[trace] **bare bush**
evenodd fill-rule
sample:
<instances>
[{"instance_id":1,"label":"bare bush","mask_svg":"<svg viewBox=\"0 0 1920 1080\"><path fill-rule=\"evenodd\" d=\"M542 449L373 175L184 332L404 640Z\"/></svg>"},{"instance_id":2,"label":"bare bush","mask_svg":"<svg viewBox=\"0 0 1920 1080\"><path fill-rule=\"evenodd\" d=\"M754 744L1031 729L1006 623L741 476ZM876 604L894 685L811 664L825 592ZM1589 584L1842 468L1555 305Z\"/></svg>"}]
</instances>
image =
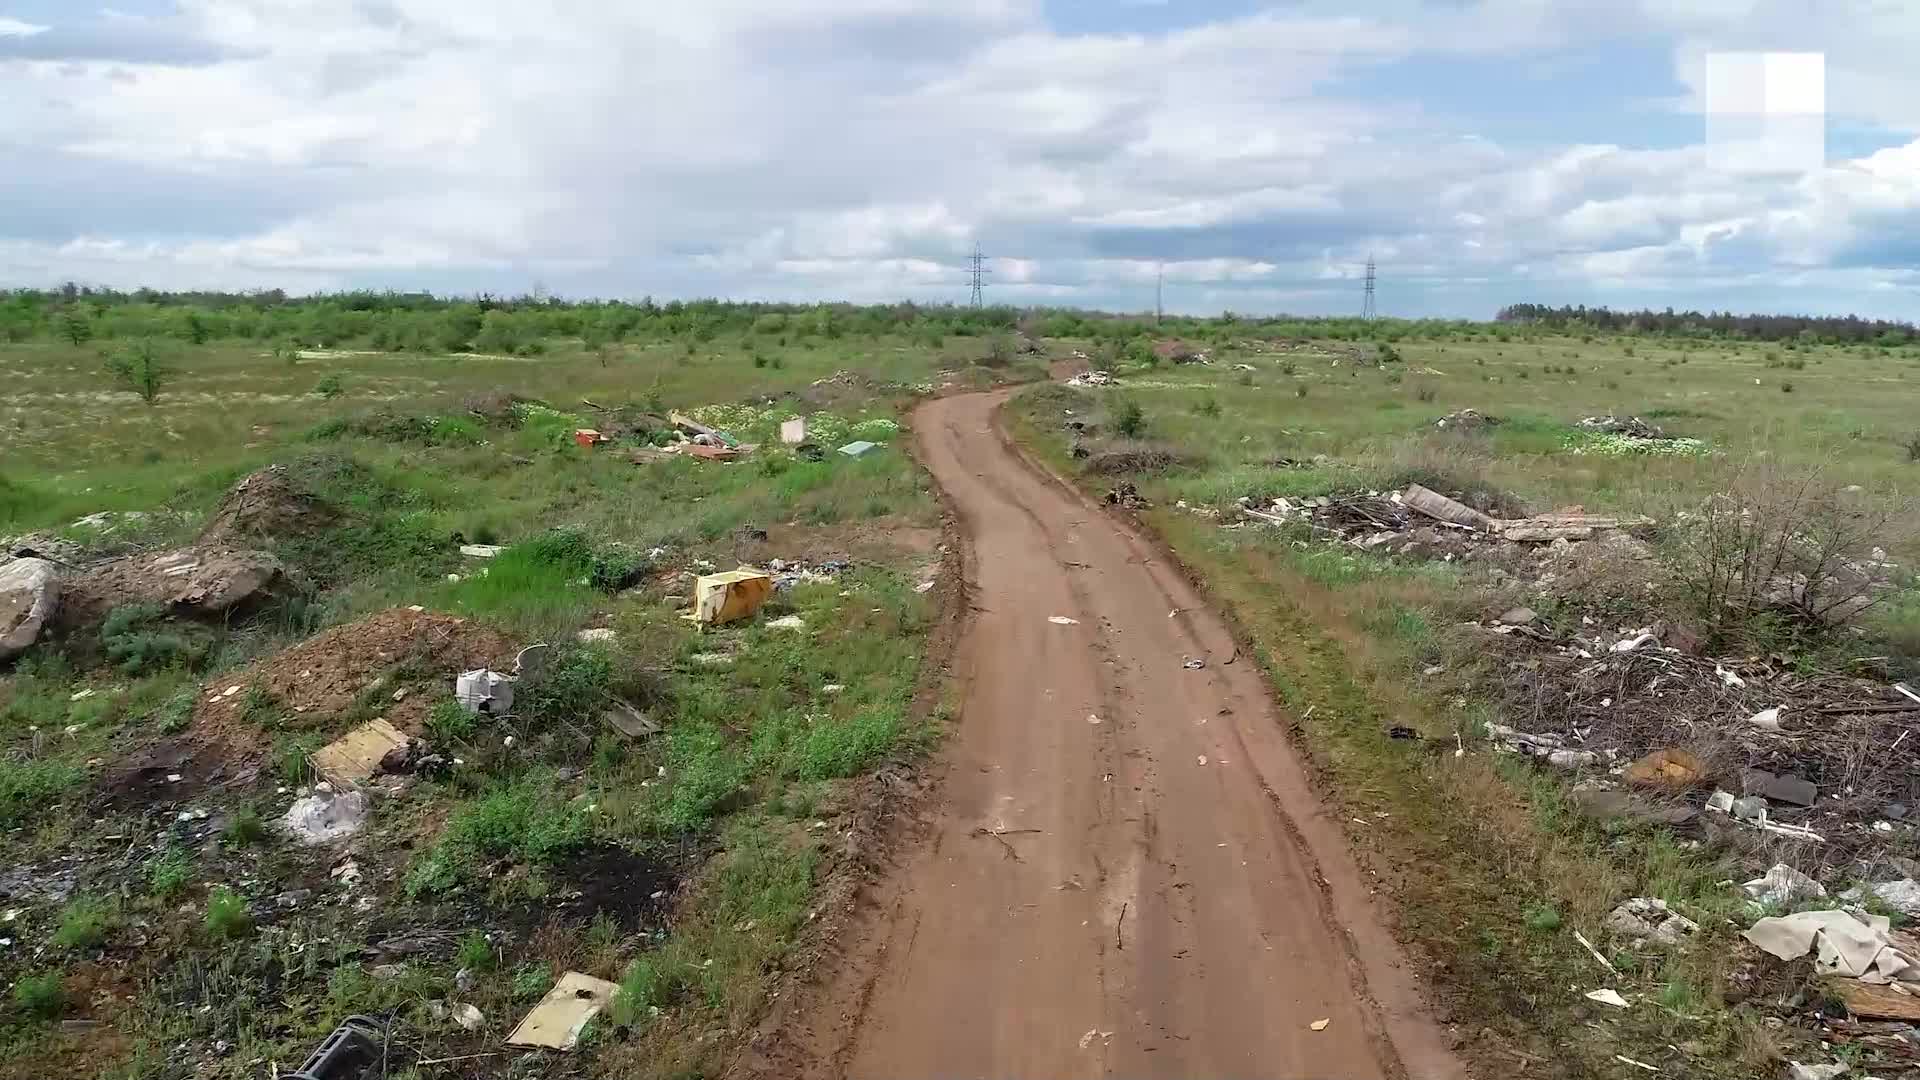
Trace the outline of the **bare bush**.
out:
<instances>
[{"instance_id":1,"label":"bare bush","mask_svg":"<svg viewBox=\"0 0 1920 1080\"><path fill-rule=\"evenodd\" d=\"M1676 515L1675 571L1685 600L1713 637L1723 639L1753 618L1768 613L1786 614L1808 623L1831 626L1850 623L1891 593L1884 575L1876 575L1875 545L1887 534L1895 502L1834 485L1821 467L1788 467L1758 458L1743 466L1720 492L1689 512Z\"/></svg>"},{"instance_id":2,"label":"bare bush","mask_svg":"<svg viewBox=\"0 0 1920 1080\"><path fill-rule=\"evenodd\" d=\"M1174 448L1161 443L1136 440L1115 440L1096 445L1087 460L1086 468L1093 473L1107 476L1161 472L1182 462L1181 456Z\"/></svg>"}]
</instances>

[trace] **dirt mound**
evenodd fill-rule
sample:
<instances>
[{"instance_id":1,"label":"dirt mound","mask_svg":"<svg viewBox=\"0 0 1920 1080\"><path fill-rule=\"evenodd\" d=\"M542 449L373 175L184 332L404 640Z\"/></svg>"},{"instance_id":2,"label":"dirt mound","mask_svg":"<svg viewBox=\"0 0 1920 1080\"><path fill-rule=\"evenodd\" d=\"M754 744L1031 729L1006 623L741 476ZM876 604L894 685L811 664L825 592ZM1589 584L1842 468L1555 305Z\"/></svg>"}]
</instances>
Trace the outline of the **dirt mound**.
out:
<instances>
[{"instance_id":1,"label":"dirt mound","mask_svg":"<svg viewBox=\"0 0 1920 1080\"><path fill-rule=\"evenodd\" d=\"M229 491L200 534L201 544L233 544L245 539L278 537L317 532L329 526L336 516L329 507L301 489L285 466L273 465L246 476Z\"/></svg>"},{"instance_id":2,"label":"dirt mound","mask_svg":"<svg viewBox=\"0 0 1920 1080\"><path fill-rule=\"evenodd\" d=\"M510 670L517 648L503 636L469 620L441 613L392 608L328 630L296 646L218 679L196 707L196 726L220 728L241 724L249 700L260 701L251 688L265 694L288 727L332 730L331 719L351 709L362 694L381 693L378 712L403 731L419 731L434 690L450 687L457 672L482 667ZM390 695L403 690L398 701Z\"/></svg>"}]
</instances>

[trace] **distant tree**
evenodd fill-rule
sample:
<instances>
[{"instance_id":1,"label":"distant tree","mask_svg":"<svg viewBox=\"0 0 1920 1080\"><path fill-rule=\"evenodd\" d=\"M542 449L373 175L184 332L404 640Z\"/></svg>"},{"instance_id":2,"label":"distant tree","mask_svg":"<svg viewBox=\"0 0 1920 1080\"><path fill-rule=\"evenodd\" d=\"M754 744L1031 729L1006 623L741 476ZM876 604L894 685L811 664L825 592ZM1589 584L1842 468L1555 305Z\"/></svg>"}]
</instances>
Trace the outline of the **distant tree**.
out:
<instances>
[{"instance_id":1,"label":"distant tree","mask_svg":"<svg viewBox=\"0 0 1920 1080\"><path fill-rule=\"evenodd\" d=\"M76 305L63 310L58 321L58 332L74 346L80 346L92 338L93 332L91 323L83 311Z\"/></svg>"},{"instance_id":2,"label":"distant tree","mask_svg":"<svg viewBox=\"0 0 1920 1080\"><path fill-rule=\"evenodd\" d=\"M172 370L154 342L148 339L141 339L114 352L106 358L105 367L119 385L135 393L149 406L154 405L166 383L171 380Z\"/></svg>"},{"instance_id":3,"label":"distant tree","mask_svg":"<svg viewBox=\"0 0 1920 1080\"><path fill-rule=\"evenodd\" d=\"M204 317L197 311L190 310L186 313L183 325L183 336L194 345L204 344L209 336L209 327Z\"/></svg>"}]
</instances>

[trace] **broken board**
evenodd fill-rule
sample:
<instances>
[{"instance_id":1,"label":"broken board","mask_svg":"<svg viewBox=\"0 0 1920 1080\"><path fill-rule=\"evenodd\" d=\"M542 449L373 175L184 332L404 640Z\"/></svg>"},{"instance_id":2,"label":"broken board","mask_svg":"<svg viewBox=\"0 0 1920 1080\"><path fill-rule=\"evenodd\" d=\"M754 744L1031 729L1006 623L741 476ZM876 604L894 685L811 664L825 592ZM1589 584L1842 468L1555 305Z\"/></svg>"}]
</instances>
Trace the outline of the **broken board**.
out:
<instances>
[{"instance_id":1,"label":"broken board","mask_svg":"<svg viewBox=\"0 0 1920 1080\"><path fill-rule=\"evenodd\" d=\"M1879 985L1862 982L1858 979L1841 977L1828 980L1826 986L1856 1018L1920 1021L1920 996L1904 992L1891 985Z\"/></svg>"},{"instance_id":2,"label":"broken board","mask_svg":"<svg viewBox=\"0 0 1920 1080\"><path fill-rule=\"evenodd\" d=\"M701 576L696 579L694 609L685 618L705 624L722 624L749 617L759 610L773 590L772 578L764 572L743 566L738 570L717 574Z\"/></svg>"},{"instance_id":3,"label":"broken board","mask_svg":"<svg viewBox=\"0 0 1920 1080\"><path fill-rule=\"evenodd\" d=\"M574 1049L584 1028L610 1001L618 987L615 983L576 972L566 972L532 1011L527 1014L506 1040L508 1045L540 1047L562 1050Z\"/></svg>"},{"instance_id":4,"label":"broken board","mask_svg":"<svg viewBox=\"0 0 1920 1080\"><path fill-rule=\"evenodd\" d=\"M316 772L329 782L338 785L356 785L372 776L388 753L407 746L410 739L384 718L377 718L352 730L344 736L313 754L312 763Z\"/></svg>"}]
</instances>

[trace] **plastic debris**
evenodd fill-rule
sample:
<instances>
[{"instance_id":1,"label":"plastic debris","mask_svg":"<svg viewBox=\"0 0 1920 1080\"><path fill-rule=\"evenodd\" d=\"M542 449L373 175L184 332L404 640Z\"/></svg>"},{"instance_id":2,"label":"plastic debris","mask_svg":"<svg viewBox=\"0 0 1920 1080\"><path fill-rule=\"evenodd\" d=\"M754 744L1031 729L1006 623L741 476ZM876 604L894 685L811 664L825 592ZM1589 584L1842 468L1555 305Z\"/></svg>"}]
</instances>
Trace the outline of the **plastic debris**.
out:
<instances>
[{"instance_id":1,"label":"plastic debris","mask_svg":"<svg viewBox=\"0 0 1920 1080\"><path fill-rule=\"evenodd\" d=\"M806 625L805 621L800 615L794 614L770 620L765 624L770 628L790 630L804 630Z\"/></svg>"},{"instance_id":2,"label":"plastic debris","mask_svg":"<svg viewBox=\"0 0 1920 1080\"><path fill-rule=\"evenodd\" d=\"M1755 902L1786 906L1802 900L1826 898L1828 892L1817 880L1784 863L1777 863L1761 877L1745 883L1741 889Z\"/></svg>"},{"instance_id":3,"label":"plastic debris","mask_svg":"<svg viewBox=\"0 0 1920 1080\"><path fill-rule=\"evenodd\" d=\"M1778 732L1780 728L1779 719L1781 710L1778 706L1761 711L1748 718L1748 723L1762 730Z\"/></svg>"},{"instance_id":4,"label":"plastic debris","mask_svg":"<svg viewBox=\"0 0 1920 1080\"><path fill-rule=\"evenodd\" d=\"M627 702L615 700L601 715L602 720L626 737L636 739L656 734L662 729L660 724Z\"/></svg>"},{"instance_id":5,"label":"plastic debris","mask_svg":"<svg viewBox=\"0 0 1920 1080\"><path fill-rule=\"evenodd\" d=\"M456 1023L463 1029L469 1031L476 1031L484 1024L484 1015L480 1009L470 1003L455 1003L450 1006L450 1014Z\"/></svg>"},{"instance_id":6,"label":"plastic debris","mask_svg":"<svg viewBox=\"0 0 1920 1080\"><path fill-rule=\"evenodd\" d=\"M1629 1008L1631 1004L1615 990L1607 988L1587 992L1584 997L1590 1000L1622 1009Z\"/></svg>"},{"instance_id":7,"label":"plastic debris","mask_svg":"<svg viewBox=\"0 0 1920 1080\"><path fill-rule=\"evenodd\" d=\"M505 548L499 545L473 544L471 545L462 545L459 550L462 555L467 557L488 559L496 557Z\"/></svg>"},{"instance_id":8,"label":"plastic debris","mask_svg":"<svg viewBox=\"0 0 1920 1080\"><path fill-rule=\"evenodd\" d=\"M1650 645L1654 644L1658 641L1651 632L1643 632L1631 638L1615 642L1609 649L1615 654L1633 652Z\"/></svg>"},{"instance_id":9,"label":"plastic debris","mask_svg":"<svg viewBox=\"0 0 1920 1080\"><path fill-rule=\"evenodd\" d=\"M838 447L838 453L849 457L856 458L863 456L878 448L877 444L864 440L860 440Z\"/></svg>"},{"instance_id":10,"label":"plastic debris","mask_svg":"<svg viewBox=\"0 0 1920 1080\"><path fill-rule=\"evenodd\" d=\"M1309 1026L1311 1030L1316 1032L1323 1031L1331 1024L1331 1018L1323 1018L1318 1020L1311 1022Z\"/></svg>"},{"instance_id":11,"label":"plastic debris","mask_svg":"<svg viewBox=\"0 0 1920 1080\"><path fill-rule=\"evenodd\" d=\"M1736 673L1716 663L1715 668L1715 673L1729 688L1742 688L1746 685L1744 680Z\"/></svg>"},{"instance_id":12,"label":"plastic debris","mask_svg":"<svg viewBox=\"0 0 1920 1080\"><path fill-rule=\"evenodd\" d=\"M1910 917L1920 917L1920 883L1910 879L1896 879L1852 888L1841 894L1841 899L1860 903L1869 893L1891 907Z\"/></svg>"},{"instance_id":13,"label":"plastic debris","mask_svg":"<svg viewBox=\"0 0 1920 1080\"><path fill-rule=\"evenodd\" d=\"M562 1050L573 1050L583 1029L607 1005L618 988L618 984L576 972L566 972L541 1001L516 1027L506 1040L508 1045L541 1047Z\"/></svg>"},{"instance_id":14,"label":"plastic debris","mask_svg":"<svg viewBox=\"0 0 1920 1080\"><path fill-rule=\"evenodd\" d=\"M1765 799L1756 796L1737 800L1730 792L1717 791L1707 800L1706 809L1730 815L1737 821L1775 834L1818 843L1826 841L1824 837L1805 827L1768 821Z\"/></svg>"},{"instance_id":15,"label":"plastic debris","mask_svg":"<svg viewBox=\"0 0 1920 1080\"><path fill-rule=\"evenodd\" d=\"M474 669L460 674L456 681L456 701L469 712L486 715L503 715L512 708L514 677L486 669Z\"/></svg>"},{"instance_id":16,"label":"plastic debris","mask_svg":"<svg viewBox=\"0 0 1920 1080\"><path fill-rule=\"evenodd\" d=\"M1049 623L1063 626L1078 625L1079 620L1069 617L1056 615L1048 618Z\"/></svg>"},{"instance_id":17,"label":"plastic debris","mask_svg":"<svg viewBox=\"0 0 1920 1080\"><path fill-rule=\"evenodd\" d=\"M364 826L369 811L366 794L356 791L337 793L325 784L316 787L312 794L295 801L284 816L283 823L289 832L303 843L310 845L327 843L352 836Z\"/></svg>"},{"instance_id":18,"label":"plastic debris","mask_svg":"<svg viewBox=\"0 0 1920 1080\"><path fill-rule=\"evenodd\" d=\"M1662 899L1648 897L1635 897L1623 902L1614 909L1602 923L1606 928L1636 941L1652 941L1659 944L1671 945L1679 943L1699 929L1698 924L1671 910Z\"/></svg>"}]
</instances>

